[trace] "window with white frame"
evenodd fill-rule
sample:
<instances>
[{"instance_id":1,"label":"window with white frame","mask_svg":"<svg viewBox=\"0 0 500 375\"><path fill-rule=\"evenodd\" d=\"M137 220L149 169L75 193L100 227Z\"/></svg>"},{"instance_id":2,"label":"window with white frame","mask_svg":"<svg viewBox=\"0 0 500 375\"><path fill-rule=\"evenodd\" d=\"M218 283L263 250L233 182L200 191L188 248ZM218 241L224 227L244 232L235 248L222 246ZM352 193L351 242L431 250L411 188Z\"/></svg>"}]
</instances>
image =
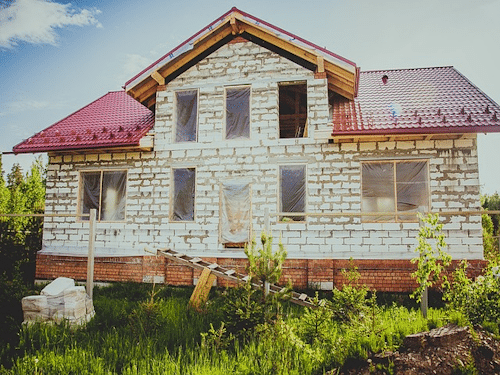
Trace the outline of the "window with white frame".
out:
<instances>
[{"instance_id":1,"label":"window with white frame","mask_svg":"<svg viewBox=\"0 0 500 375\"><path fill-rule=\"evenodd\" d=\"M243 87L238 87L226 88L226 106L225 110L226 116L226 139L250 139L250 86L245 86Z\"/></svg>"},{"instance_id":2,"label":"window with white frame","mask_svg":"<svg viewBox=\"0 0 500 375\"><path fill-rule=\"evenodd\" d=\"M362 189L362 212L374 214L362 216L364 221L417 221L416 212L429 212L430 200L428 169L428 161L378 161L376 162L363 162L361 179Z\"/></svg>"},{"instance_id":3,"label":"window with white frame","mask_svg":"<svg viewBox=\"0 0 500 375\"><path fill-rule=\"evenodd\" d=\"M101 170L97 171L81 172L80 189L80 214L89 214L91 209L97 209L97 219L100 221L121 221L125 220L126 191L127 177L127 171L123 170ZM88 220L88 217L83 217L82 220Z\"/></svg>"},{"instance_id":4,"label":"window with white frame","mask_svg":"<svg viewBox=\"0 0 500 375\"><path fill-rule=\"evenodd\" d=\"M176 117L175 138L175 142L197 142L197 136L198 100L198 94L197 90L191 90L187 91L179 91L175 93L176 97Z\"/></svg>"},{"instance_id":5,"label":"window with white frame","mask_svg":"<svg viewBox=\"0 0 500 375\"><path fill-rule=\"evenodd\" d=\"M194 221L195 193L195 188L196 172L195 168L178 168L173 170L173 180L174 184L173 195L172 213L171 217L173 221Z\"/></svg>"},{"instance_id":6,"label":"window with white frame","mask_svg":"<svg viewBox=\"0 0 500 375\"><path fill-rule=\"evenodd\" d=\"M280 212L284 213L290 213L294 214L301 213L305 213L306 201L306 165L287 165L279 167L280 193ZM279 219L283 220L285 218L295 221L304 221L306 217L299 215L284 215Z\"/></svg>"}]
</instances>

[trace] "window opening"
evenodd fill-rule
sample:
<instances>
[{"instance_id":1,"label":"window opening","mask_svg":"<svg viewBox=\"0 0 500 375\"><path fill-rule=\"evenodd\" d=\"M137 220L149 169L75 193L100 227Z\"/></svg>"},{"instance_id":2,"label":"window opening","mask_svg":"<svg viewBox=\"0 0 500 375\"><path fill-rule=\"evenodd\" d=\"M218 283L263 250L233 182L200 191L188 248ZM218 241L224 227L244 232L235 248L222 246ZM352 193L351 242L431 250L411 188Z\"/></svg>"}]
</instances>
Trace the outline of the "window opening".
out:
<instances>
[{"instance_id":1,"label":"window opening","mask_svg":"<svg viewBox=\"0 0 500 375\"><path fill-rule=\"evenodd\" d=\"M280 166L280 211L284 213L305 213L306 179L306 167L303 165L293 165L289 166ZM285 218L295 221L304 221L306 216L288 216L284 215L279 219L282 220Z\"/></svg>"},{"instance_id":2,"label":"window opening","mask_svg":"<svg viewBox=\"0 0 500 375\"><path fill-rule=\"evenodd\" d=\"M172 215L172 221L194 221L195 189L195 177L196 173L194 168L180 168L173 170L174 184L173 210Z\"/></svg>"},{"instance_id":3,"label":"window opening","mask_svg":"<svg viewBox=\"0 0 500 375\"><path fill-rule=\"evenodd\" d=\"M175 142L195 142L197 139L197 111L198 99L197 101L198 94L196 90L192 90L188 91L182 91L176 92L176 127Z\"/></svg>"},{"instance_id":4,"label":"window opening","mask_svg":"<svg viewBox=\"0 0 500 375\"><path fill-rule=\"evenodd\" d=\"M307 83L301 83L299 84L285 84L279 85L279 124L280 138L299 138L307 136Z\"/></svg>"},{"instance_id":5,"label":"window opening","mask_svg":"<svg viewBox=\"0 0 500 375\"><path fill-rule=\"evenodd\" d=\"M362 164L362 212L393 212L393 214L374 216L364 216L362 220L369 221L417 221L416 212L425 212L429 211L429 192L428 165L427 161L395 161L391 162L367 162Z\"/></svg>"},{"instance_id":6,"label":"window opening","mask_svg":"<svg viewBox=\"0 0 500 375\"><path fill-rule=\"evenodd\" d=\"M126 187L127 175L127 171L96 171L94 172L82 172L81 177L82 184L81 189L81 201L80 205L82 214L89 214L91 209L96 209L98 213L98 221L121 221L125 220ZM88 217L83 217L82 220L88 220Z\"/></svg>"},{"instance_id":7,"label":"window opening","mask_svg":"<svg viewBox=\"0 0 500 375\"><path fill-rule=\"evenodd\" d=\"M226 88L226 139L250 139L250 87L239 87L237 88Z\"/></svg>"}]
</instances>

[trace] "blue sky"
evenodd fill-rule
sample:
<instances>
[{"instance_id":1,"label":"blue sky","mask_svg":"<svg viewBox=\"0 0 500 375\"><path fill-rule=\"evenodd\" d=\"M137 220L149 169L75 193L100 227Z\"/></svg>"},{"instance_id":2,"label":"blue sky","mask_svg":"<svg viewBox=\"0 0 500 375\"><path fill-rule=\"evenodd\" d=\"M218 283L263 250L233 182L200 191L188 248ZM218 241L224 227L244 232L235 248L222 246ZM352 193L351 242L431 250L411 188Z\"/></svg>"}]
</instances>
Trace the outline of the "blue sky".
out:
<instances>
[{"instance_id":1,"label":"blue sky","mask_svg":"<svg viewBox=\"0 0 500 375\"><path fill-rule=\"evenodd\" d=\"M10 151L14 145L75 111L109 91L119 90L126 80L234 6L330 50L353 61L364 70L425 67L452 65L495 101L500 104L500 22L500 0L431 0L409 1L405 0L283 1L196 0L186 1L169 0L117 1L78 0L73 2L38 0L0 0L0 125L3 135L0 139L0 151ZM483 193L500 192L500 134L479 135L480 180ZM15 161L27 169L34 157L30 155L3 155L4 171L8 172Z\"/></svg>"}]
</instances>

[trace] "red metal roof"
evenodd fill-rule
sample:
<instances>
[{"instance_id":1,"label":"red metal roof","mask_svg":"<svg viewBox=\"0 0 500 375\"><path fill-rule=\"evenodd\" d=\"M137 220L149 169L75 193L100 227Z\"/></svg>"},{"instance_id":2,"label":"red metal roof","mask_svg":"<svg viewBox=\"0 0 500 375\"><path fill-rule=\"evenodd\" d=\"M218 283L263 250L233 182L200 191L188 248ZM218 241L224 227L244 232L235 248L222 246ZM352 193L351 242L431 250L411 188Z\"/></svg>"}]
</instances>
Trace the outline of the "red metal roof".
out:
<instances>
[{"instance_id":1,"label":"red metal roof","mask_svg":"<svg viewBox=\"0 0 500 375\"><path fill-rule=\"evenodd\" d=\"M363 135L417 133L457 133L500 132L500 106L475 86L453 67L437 67L433 68L387 70L361 72L358 95L353 102L341 97L336 97L333 106L333 136L348 135Z\"/></svg>"},{"instance_id":2,"label":"red metal roof","mask_svg":"<svg viewBox=\"0 0 500 375\"><path fill-rule=\"evenodd\" d=\"M27 153L95 148L138 146L141 138L154 126L154 113L129 96L123 91L110 92L60 121L13 147L13 153Z\"/></svg>"}]
</instances>

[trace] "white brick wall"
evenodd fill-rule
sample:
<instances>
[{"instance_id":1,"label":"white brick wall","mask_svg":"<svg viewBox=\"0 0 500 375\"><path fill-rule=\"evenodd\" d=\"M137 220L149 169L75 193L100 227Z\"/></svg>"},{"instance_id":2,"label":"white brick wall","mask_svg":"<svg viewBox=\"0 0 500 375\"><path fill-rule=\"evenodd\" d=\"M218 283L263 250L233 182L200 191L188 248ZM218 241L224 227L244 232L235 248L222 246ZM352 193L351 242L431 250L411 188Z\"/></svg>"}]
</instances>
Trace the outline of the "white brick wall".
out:
<instances>
[{"instance_id":1,"label":"white brick wall","mask_svg":"<svg viewBox=\"0 0 500 375\"><path fill-rule=\"evenodd\" d=\"M268 208L271 214L278 212L278 165L292 163L307 164L307 212L318 213L344 212L359 213L361 208L360 171L362 159L428 157L429 165L432 210L475 210L480 208L476 142L476 135L468 135L459 140L377 142L330 144L315 139L314 132L328 130L327 83L325 79L315 79L312 72L249 42L226 45L169 83L166 91L157 92L154 152L133 152L116 154L51 156L47 177L46 213L77 213L79 172L99 168L119 167L128 170L126 222L97 224L97 253L111 255L143 255L144 248L167 247L194 255L244 257L243 251L223 248L219 241L219 185L225 180L239 178L252 181L252 230L257 236L264 228L264 210ZM406 259L414 257L418 223L362 223L359 217L309 217L305 223L281 223L271 215L273 235L281 238L291 258L335 258ZM278 122L278 82L295 80L307 82L309 137L300 139L279 139ZM228 85L251 85L251 140L224 140L224 88ZM46 218L44 230L45 251L83 255L87 252L88 224L71 218ZM480 216L443 217L450 251L454 258L482 259L482 244ZM199 89L198 143L173 144L174 92L180 89ZM196 167L195 222L170 222L171 209L172 167Z\"/></svg>"}]
</instances>

